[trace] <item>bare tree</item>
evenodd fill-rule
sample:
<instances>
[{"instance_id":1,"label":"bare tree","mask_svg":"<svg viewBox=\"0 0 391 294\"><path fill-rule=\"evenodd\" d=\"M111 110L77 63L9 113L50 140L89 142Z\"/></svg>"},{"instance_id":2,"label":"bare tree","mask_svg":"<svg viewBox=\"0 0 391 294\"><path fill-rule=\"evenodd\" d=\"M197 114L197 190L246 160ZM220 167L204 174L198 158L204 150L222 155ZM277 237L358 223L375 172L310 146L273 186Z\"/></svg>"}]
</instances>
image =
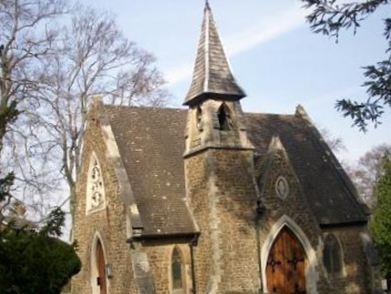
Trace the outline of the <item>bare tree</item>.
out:
<instances>
[{"instance_id":1,"label":"bare tree","mask_svg":"<svg viewBox=\"0 0 391 294\"><path fill-rule=\"evenodd\" d=\"M61 174L65 178L71 199L73 200L77 172L80 166L81 148L89 104L94 96L101 96L104 102L119 105L145 105L160 106L164 104L168 94L161 88L164 83L160 73L154 65L154 57L125 38L112 18L105 13L99 13L90 8L78 7L72 16L68 25L61 29L62 35L59 41L54 44L56 48L55 53L46 62L44 66L46 74L41 77L41 83L45 85L40 89L39 100L41 104L38 112L30 115L31 125L35 125L35 132L39 132L45 141L43 153L54 165Z\"/></svg>"},{"instance_id":2,"label":"bare tree","mask_svg":"<svg viewBox=\"0 0 391 294\"><path fill-rule=\"evenodd\" d=\"M16 180L14 187L19 195L28 197L28 201L41 217L54 207L66 203L68 198L73 196L77 173L80 163L82 141L86 122L86 116L91 99L98 95L107 103L119 105L145 105L160 106L165 104L168 94L162 87L165 82L156 67L154 57L125 38L112 17L105 13L99 13L90 8L80 6L69 10L64 16L65 6L63 0L5 0L0 2L0 22L2 26L0 33L1 79L1 104L14 111L0 112L1 115L17 115L19 110L24 112L10 128L5 140L7 147L2 154L3 166L15 172ZM5 125L0 125L0 135L5 134ZM58 20L54 29L52 20Z\"/></svg>"},{"instance_id":3,"label":"bare tree","mask_svg":"<svg viewBox=\"0 0 391 294\"><path fill-rule=\"evenodd\" d=\"M376 205L376 200L374 196L374 188L378 180L383 174L383 166L386 157L391 155L391 145L385 144L381 144L371 149L358 159L357 163L351 164L343 160L341 162L343 167L353 182L361 198L370 208L374 208ZM337 154L347 150L343 142L342 138L333 136L329 130L325 128L321 128L320 131L324 139L333 152Z\"/></svg>"},{"instance_id":4,"label":"bare tree","mask_svg":"<svg viewBox=\"0 0 391 294\"><path fill-rule=\"evenodd\" d=\"M12 115L12 111L15 111L17 105L23 102L30 103L25 99L30 97L31 89L35 89L38 83L33 65L42 57L47 55L52 43L56 36L56 32L47 25L52 19L64 11L64 5L62 0L52 0L48 1L40 0L31 1L15 0L2 0L0 3L0 21L1 25L0 36L0 60L1 64L0 73L0 108L3 109L10 106L11 112L7 115ZM0 129L0 138L3 138L6 131L5 126L1 124Z\"/></svg>"},{"instance_id":5,"label":"bare tree","mask_svg":"<svg viewBox=\"0 0 391 294\"><path fill-rule=\"evenodd\" d=\"M0 22L1 26L0 35L0 150L3 158L0 170L1 176L13 169L14 165L14 161L10 159L10 154L15 152L17 145L6 144L5 149L3 144L12 137L19 137L20 130L15 124L15 120L18 115L18 121L24 117L24 111L33 109L37 107L37 101L33 98L40 86L39 75L39 64L52 52L51 47L58 34L51 24L60 15L64 13L65 7L63 0L34 0L30 1L22 0L2 0L0 3ZM2 205L3 210L6 205Z\"/></svg>"},{"instance_id":6,"label":"bare tree","mask_svg":"<svg viewBox=\"0 0 391 294\"><path fill-rule=\"evenodd\" d=\"M375 147L366 153L359 159L357 164L348 168L348 172L354 183L360 195L365 202L372 208L376 206L376 200L374 196L374 188L377 182L383 174L384 170L383 168L385 160L385 158L390 156L391 152L391 145L386 144L382 144Z\"/></svg>"},{"instance_id":7,"label":"bare tree","mask_svg":"<svg viewBox=\"0 0 391 294\"><path fill-rule=\"evenodd\" d=\"M335 154L337 154L343 151L346 151L346 146L345 146L342 138L333 136L329 130L325 128L320 128L320 132L323 138L330 148Z\"/></svg>"}]
</instances>

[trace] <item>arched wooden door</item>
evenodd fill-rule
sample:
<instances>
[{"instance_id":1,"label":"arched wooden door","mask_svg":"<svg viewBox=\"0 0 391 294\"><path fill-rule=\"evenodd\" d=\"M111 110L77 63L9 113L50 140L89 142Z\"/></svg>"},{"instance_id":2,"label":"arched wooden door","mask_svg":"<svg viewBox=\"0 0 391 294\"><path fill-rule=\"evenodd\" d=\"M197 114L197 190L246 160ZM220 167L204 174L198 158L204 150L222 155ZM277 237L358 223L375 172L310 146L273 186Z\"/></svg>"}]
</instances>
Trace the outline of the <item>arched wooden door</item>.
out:
<instances>
[{"instance_id":1,"label":"arched wooden door","mask_svg":"<svg viewBox=\"0 0 391 294\"><path fill-rule=\"evenodd\" d=\"M105 260L102 245L98 240L96 248L96 258L98 271L98 275L97 282L99 286L100 290L100 294L107 294L106 276L105 265Z\"/></svg>"},{"instance_id":2,"label":"arched wooden door","mask_svg":"<svg viewBox=\"0 0 391 294\"><path fill-rule=\"evenodd\" d=\"M284 227L280 232L273 244L268 257L266 270L267 280L268 293L293 294L306 293L305 269L306 261L304 249L300 242L288 227Z\"/></svg>"}]
</instances>

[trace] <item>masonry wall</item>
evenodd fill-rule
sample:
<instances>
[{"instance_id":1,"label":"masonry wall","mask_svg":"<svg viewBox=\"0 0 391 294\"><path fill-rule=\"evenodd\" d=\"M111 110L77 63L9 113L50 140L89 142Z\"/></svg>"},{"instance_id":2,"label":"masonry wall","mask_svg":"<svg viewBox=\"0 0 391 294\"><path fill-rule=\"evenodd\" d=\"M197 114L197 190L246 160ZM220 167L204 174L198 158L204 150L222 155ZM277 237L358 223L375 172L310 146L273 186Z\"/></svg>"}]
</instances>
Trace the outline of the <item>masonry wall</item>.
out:
<instances>
[{"instance_id":1,"label":"masonry wall","mask_svg":"<svg viewBox=\"0 0 391 294\"><path fill-rule=\"evenodd\" d=\"M372 288L377 288L373 283L374 276L373 270L369 264L367 257L364 251L362 240L362 234L367 234L367 229L363 226L352 226L354 227L336 228L331 228L323 230L323 235L325 236L330 233L334 234L339 241L342 248L343 262L343 268L342 275L336 276L331 276L327 275L327 280L333 293L372 293Z\"/></svg>"},{"instance_id":2,"label":"masonry wall","mask_svg":"<svg viewBox=\"0 0 391 294\"><path fill-rule=\"evenodd\" d=\"M78 243L78 248L77 252L82 262L82 268L79 274L72 279L72 293L78 294L85 293L92 293L91 282L91 253L94 239L98 234L104 247L106 262L112 265L113 276L108 282L108 290L110 294L119 293L138 293L133 279L132 266L129 251L129 246L126 242L126 232L125 209L122 201L119 197L118 190L118 182L114 168L108 160L106 155L107 151L100 127L99 122L97 119L90 121L85 137L83 155L82 161L83 165L78 178L76 192L73 233L74 239ZM106 193L106 201L107 205L105 209L86 215L86 182L90 158L93 150L99 160L103 175L104 182Z\"/></svg>"},{"instance_id":3,"label":"masonry wall","mask_svg":"<svg viewBox=\"0 0 391 294\"><path fill-rule=\"evenodd\" d=\"M196 223L200 229L201 234L198 240L198 244L195 248L195 272L197 288L197 293L205 293L209 280L213 272L212 249L212 241L210 237L211 233L211 228L209 225L211 221L211 217L209 212L208 185L207 185L209 174L205 157L203 154L192 157L185 160L185 176L187 188L187 194L189 198L189 206L195 219Z\"/></svg>"},{"instance_id":4,"label":"masonry wall","mask_svg":"<svg viewBox=\"0 0 391 294\"><path fill-rule=\"evenodd\" d=\"M363 250L363 246L361 234L366 233L366 226L361 226L341 227L337 229L321 229L317 223L312 212L309 207L305 198L300 189L299 183L292 169L288 158L285 157L284 152L281 150L276 152L271 163L263 172L264 181L262 188L262 202L265 207L265 211L259 221L260 225L260 245L261 251L266 244L268 237L274 233L280 220L286 217L298 225L308 240L315 254L315 261L313 265L316 273L307 272L307 279L313 279L315 282L313 286L309 285L309 293L353 293L357 294L362 293L371 293L372 273ZM342 246L344 270L342 275L338 276L334 276L328 275L323 263L323 251L324 239L328 233L333 233L337 238ZM277 196L275 186L276 181L279 176L283 176L288 180L290 191L286 199L282 199ZM307 263L312 261L307 257ZM266 284L263 289L266 291ZM265 255L263 259L268 258Z\"/></svg>"},{"instance_id":5,"label":"masonry wall","mask_svg":"<svg viewBox=\"0 0 391 294\"><path fill-rule=\"evenodd\" d=\"M183 291L179 294L192 294L192 282L191 261L189 245L187 244L165 244L162 242L157 241L155 242L148 242L148 244L143 247L148 257L155 283L156 293L163 294L175 294L172 290L172 274L171 270L172 258L172 254L175 247L179 250L183 262L182 266L182 281L184 285Z\"/></svg>"},{"instance_id":6,"label":"masonry wall","mask_svg":"<svg viewBox=\"0 0 391 294\"><path fill-rule=\"evenodd\" d=\"M275 236L285 223L291 230L295 230L295 224L300 228L302 235L298 235L301 232L293 231L302 243L306 238L315 258L311 261L309 257L310 251L307 247L307 291L310 293L330 293L325 282L322 265L318 263L321 252L321 245L318 238L321 236L321 231L300 189L299 183L291 166L284 150L280 149L274 151L263 165L261 175L259 179L262 203L264 207L264 211L259 220L259 231L261 258L261 263L263 263L263 269L267 261L268 253L265 249L274 240L270 238ZM277 180L280 176L284 177L288 182L289 192L285 199L280 198L277 194L275 186ZM263 283L263 291L267 291L265 271L262 271ZM313 270L308 270L310 265ZM308 283L311 279L312 283Z\"/></svg>"},{"instance_id":7,"label":"masonry wall","mask_svg":"<svg viewBox=\"0 0 391 294\"><path fill-rule=\"evenodd\" d=\"M257 247L255 226L256 204L257 192L255 188L252 151L224 150L210 149L185 160L185 169L190 206L201 232L198 245L195 249L197 293L254 293L258 293L259 285L259 271L257 259Z\"/></svg>"}]
</instances>

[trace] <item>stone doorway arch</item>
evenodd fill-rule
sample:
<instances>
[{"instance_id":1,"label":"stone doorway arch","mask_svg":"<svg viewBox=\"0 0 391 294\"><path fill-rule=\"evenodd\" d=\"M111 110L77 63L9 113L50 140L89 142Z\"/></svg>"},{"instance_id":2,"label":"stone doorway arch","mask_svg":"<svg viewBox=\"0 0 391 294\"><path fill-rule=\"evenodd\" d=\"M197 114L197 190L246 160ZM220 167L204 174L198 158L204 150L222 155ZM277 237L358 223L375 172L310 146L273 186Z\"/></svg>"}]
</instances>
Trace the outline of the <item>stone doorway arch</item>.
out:
<instances>
[{"instance_id":1,"label":"stone doorway arch","mask_svg":"<svg viewBox=\"0 0 391 294\"><path fill-rule=\"evenodd\" d=\"M269 253L266 268L266 275L268 290L269 293L289 293L302 294L306 293L306 286L305 267L307 262L306 255L302 246L291 230L285 225L280 231L273 244Z\"/></svg>"},{"instance_id":2,"label":"stone doorway arch","mask_svg":"<svg viewBox=\"0 0 391 294\"><path fill-rule=\"evenodd\" d=\"M316 253L306 235L297 223L286 215L283 215L277 222L273 224L267 236L263 242L261 249L261 262L262 284L264 293L274 293L269 291L267 276L267 267L269 255L280 233L288 230L291 233L303 250L305 257L304 275L305 281L305 293L317 294L317 286L318 274L316 270L317 262Z\"/></svg>"},{"instance_id":3,"label":"stone doorway arch","mask_svg":"<svg viewBox=\"0 0 391 294\"><path fill-rule=\"evenodd\" d=\"M108 294L108 281L106 273L106 255L104 246L101 238L97 232L93 240L93 244L91 250L91 286L93 294Z\"/></svg>"}]
</instances>

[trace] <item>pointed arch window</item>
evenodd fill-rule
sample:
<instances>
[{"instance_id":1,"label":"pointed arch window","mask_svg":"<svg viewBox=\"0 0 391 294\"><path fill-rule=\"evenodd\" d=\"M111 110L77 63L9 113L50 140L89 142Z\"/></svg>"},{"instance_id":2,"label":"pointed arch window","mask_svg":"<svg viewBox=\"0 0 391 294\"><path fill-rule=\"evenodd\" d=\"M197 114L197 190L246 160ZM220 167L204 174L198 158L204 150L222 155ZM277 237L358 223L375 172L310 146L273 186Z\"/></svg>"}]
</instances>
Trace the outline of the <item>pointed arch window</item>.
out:
<instances>
[{"instance_id":1,"label":"pointed arch window","mask_svg":"<svg viewBox=\"0 0 391 294\"><path fill-rule=\"evenodd\" d=\"M86 213L90 213L104 208L106 203L105 198L105 189L103 179L102 171L97 157L94 152L91 156L89 166L87 182L87 186Z\"/></svg>"},{"instance_id":2,"label":"pointed arch window","mask_svg":"<svg viewBox=\"0 0 391 294\"><path fill-rule=\"evenodd\" d=\"M175 247L172 253L171 264L171 269L172 287L173 293L184 293L185 286L184 283L184 265L181 253L177 247Z\"/></svg>"},{"instance_id":3,"label":"pointed arch window","mask_svg":"<svg viewBox=\"0 0 391 294\"><path fill-rule=\"evenodd\" d=\"M325 267L327 271L330 275L340 275L342 272L343 263L342 256L342 249L335 235L333 234L328 234L325 239L324 243L323 256L323 262Z\"/></svg>"},{"instance_id":4,"label":"pointed arch window","mask_svg":"<svg viewBox=\"0 0 391 294\"><path fill-rule=\"evenodd\" d=\"M219 108L217 114L219 125L219 129L225 131L232 129L232 123L231 114L229 108L223 103Z\"/></svg>"}]
</instances>

